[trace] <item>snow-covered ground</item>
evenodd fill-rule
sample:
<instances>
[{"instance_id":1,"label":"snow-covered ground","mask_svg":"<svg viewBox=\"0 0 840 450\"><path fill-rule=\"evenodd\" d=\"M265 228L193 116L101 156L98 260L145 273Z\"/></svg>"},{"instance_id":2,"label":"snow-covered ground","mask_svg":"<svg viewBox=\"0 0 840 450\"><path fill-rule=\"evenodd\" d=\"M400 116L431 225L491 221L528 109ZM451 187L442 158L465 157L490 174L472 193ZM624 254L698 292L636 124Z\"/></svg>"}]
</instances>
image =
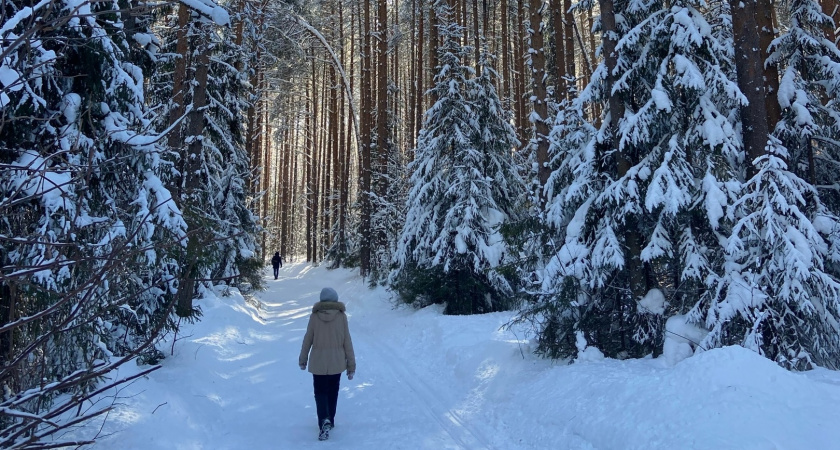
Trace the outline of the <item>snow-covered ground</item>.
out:
<instances>
[{"instance_id":1,"label":"snow-covered ground","mask_svg":"<svg viewBox=\"0 0 840 450\"><path fill-rule=\"evenodd\" d=\"M205 315L200 323L185 326L162 368L118 392L118 407L111 413L94 448L123 449L601 449L840 449L840 373L824 370L793 374L742 348L713 349L670 366L662 359L620 361L592 358L568 366L532 356L525 333L500 330L513 313L499 313L476 316L443 316L437 306L418 311L392 305L385 289L369 290L354 272L293 264L282 267L279 281L268 277L268 290L259 294L260 306L245 301L237 292L200 302ZM297 358L309 313L322 287L334 287L346 305L359 368L353 382L343 377L335 428L329 441L318 442L311 375L298 369ZM88 438L102 423L81 429ZM120 369L125 376L138 369L133 366Z\"/></svg>"}]
</instances>

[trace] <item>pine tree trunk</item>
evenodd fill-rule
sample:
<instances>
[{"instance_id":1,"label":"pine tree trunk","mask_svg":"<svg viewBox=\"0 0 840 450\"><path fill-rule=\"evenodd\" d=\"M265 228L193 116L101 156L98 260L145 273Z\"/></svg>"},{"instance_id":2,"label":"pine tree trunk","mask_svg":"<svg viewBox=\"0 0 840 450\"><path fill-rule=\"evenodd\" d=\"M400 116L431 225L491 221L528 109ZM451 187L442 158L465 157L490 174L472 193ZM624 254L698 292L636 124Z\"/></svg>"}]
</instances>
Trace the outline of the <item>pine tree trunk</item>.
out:
<instances>
[{"instance_id":1,"label":"pine tree trunk","mask_svg":"<svg viewBox=\"0 0 840 450\"><path fill-rule=\"evenodd\" d=\"M529 5L530 15L529 21L530 47L529 51L530 61L530 80L532 87L532 106L534 111L533 122L533 139L536 144L537 175L540 187L545 186L551 171L548 165L548 149L549 145L548 138L549 131L548 122L548 110L547 106L548 98L546 84L544 41L544 35L542 23L543 1L532 0ZM541 201L545 201L541 189L540 194Z\"/></svg>"},{"instance_id":2,"label":"pine tree trunk","mask_svg":"<svg viewBox=\"0 0 840 450\"><path fill-rule=\"evenodd\" d=\"M409 54L410 56L408 74L409 74L407 106L406 145L408 149L414 148L414 136L416 112L417 105L416 101L417 83L416 74L422 58L417 51L417 36L414 31L418 29L417 12L417 5L416 0L411 0L411 14L409 27L411 31L411 37L409 40Z\"/></svg>"},{"instance_id":3,"label":"pine tree trunk","mask_svg":"<svg viewBox=\"0 0 840 450\"><path fill-rule=\"evenodd\" d=\"M204 114L207 98L206 92L208 84L210 52L206 44L206 26L197 25L198 33L192 106L189 114L185 141L189 143L182 161L181 170L183 193L180 197L183 202L181 206L189 233L185 259L182 269L176 303L176 312L179 317L190 317L193 313L193 299L196 279L198 275L197 264L200 251L204 240L198 212L193 210L192 198L196 190L201 187L201 165L203 148Z\"/></svg>"},{"instance_id":4,"label":"pine tree trunk","mask_svg":"<svg viewBox=\"0 0 840 450\"><path fill-rule=\"evenodd\" d=\"M371 97L372 79L371 13L369 0L364 0L364 10L363 37L361 87L363 98L362 136L361 163L359 178L360 182L361 223L360 262L360 275L365 277L370 273L371 267L371 140L372 119L371 114L372 101Z\"/></svg>"},{"instance_id":5,"label":"pine tree trunk","mask_svg":"<svg viewBox=\"0 0 840 450\"><path fill-rule=\"evenodd\" d=\"M388 116L388 30L387 0L378 0L378 34L379 38L377 42L377 108L377 141L376 145L378 162L377 173L377 195L384 199L387 191L388 161L389 156Z\"/></svg>"},{"instance_id":6,"label":"pine tree trunk","mask_svg":"<svg viewBox=\"0 0 840 450\"><path fill-rule=\"evenodd\" d=\"M486 45L491 52L496 50L491 48L491 43L494 41L493 36L490 30L489 21L488 0L482 0L482 27L481 31L480 38L484 45Z\"/></svg>"},{"instance_id":7,"label":"pine tree trunk","mask_svg":"<svg viewBox=\"0 0 840 450\"><path fill-rule=\"evenodd\" d=\"M416 139L422 126L424 107L423 99L424 97L426 71L423 62L425 61L424 54L424 42L425 38L424 31L425 18L424 11L424 0L418 0L418 27L417 50L417 68L414 81L417 85L415 103L415 112L414 127L412 131L412 142L411 149L415 147ZM412 150L409 154L409 160L413 159L414 154Z\"/></svg>"},{"instance_id":8,"label":"pine tree trunk","mask_svg":"<svg viewBox=\"0 0 840 450\"><path fill-rule=\"evenodd\" d=\"M310 162L313 166L313 199L314 197L312 214L313 228L312 232L313 250L313 262L316 263L320 262L321 250L321 222L322 188L321 190L322 177L324 169L322 160L324 139L323 134L326 127L324 119L326 115L324 113L326 93L326 89L324 73L326 69L322 64L320 73L320 77L318 71L313 71L313 83L317 86L316 93L313 98L314 104L313 109L314 115L313 119L314 127L313 137L314 141L313 146L313 156Z\"/></svg>"},{"instance_id":9,"label":"pine tree trunk","mask_svg":"<svg viewBox=\"0 0 840 450\"><path fill-rule=\"evenodd\" d=\"M378 0L377 82L376 151L377 166L375 171L376 183L376 194L380 201L387 198L388 184L388 163L390 155L390 148L388 128L388 82L389 78L388 67L388 27L387 0ZM386 237L383 223L378 223L374 241L371 245L372 249L379 249L387 246ZM374 269L373 264L379 264L378 260L371 259L371 269Z\"/></svg>"},{"instance_id":10,"label":"pine tree trunk","mask_svg":"<svg viewBox=\"0 0 840 450\"><path fill-rule=\"evenodd\" d=\"M625 260L624 270L627 275L632 298L639 300L646 294L646 282L644 274L644 268L640 258L641 252L641 237L637 229L636 220L632 214L627 214L625 218L624 228ZM605 91L610 93L616 81L614 71L617 65L617 34L616 15L613 0L599 0L601 14L603 55L607 71ZM610 122L609 127L609 142L604 142L606 148L615 154L618 178L625 176L633 165L630 155L619 149L619 119L624 116L625 108L623 100L619 95L611 94L608 100Z\"/></svg>"},{"instance_id":11,"label":"pine tree trunk","mask_svg":"<svg viewBox=\"0 0 840 450\"><path fill-rule=\"evenodd\" d=\"M471 38L469 29L470 31L468 16L469 12L467 0L460 0L459 5L461 14L459 22L463 30L463 41L461 45L468 46Z\"/></svg>"},{"instance_id":12,"label":"pine tree trunk","mask_svg":"<svg viewBox=\"0 0 840 450\"><path fill-rule=\"evenodd\" d=\"M345 149L342 155L342 173L340 191L339 234L340 243L339 254L342 258L345 257L348 250L346 246L347 239L346 237L347 217L349 209L349 189L352 141L352 135L353 131L352 122L352 112L348 112L347 116ZM355 35L355 23L351 18L349 66L350 68L349 78L350 90L352 93L355 86L355 66L354 62L355 52L355 46L352 39ZM343 15L342 3L340 1L339 6L340 15ZM343 59L342 64L346 67L348 66ZM342 50L342 59L346 53ZM340 265L341 260L336 264Z\"/></svg>"},{"instance_id":13,"label":"pine tree trunk","mask_svg":"<svg viewBox=\"0 0 840 450\"><path fill-rule=\"evenodd\" d=\"M776 38L775 27L775 8L772 0L757 0L757 8L760 13L756 17L757 27L760 37L761 53L762 61L766 61L769 56L768 50L772 42ZM772 132L781 117L781 107L778 101L779 81L779 74L777 66L771 64L764 67L763 77L768 95L765 96L766 107L768 118L768 130Z\"/></svg>"},{"instance_id":14,"label":"pine tree trunk","mask_svg":"<svg viewBox=\"0 0 840 450\"><path fill-rule=\"evenodd\" d=\"M240 18L236 23L234 35L234 43L237 49L242 49L242 45L244 40L244 30L246 21L248 20L245 15L246 13L247 0L238 0L236 3L236 10ZM242 70L243 58L237 58L235 62L235 68L238 72Z\"/></svg>"},{"instance_id":15,"label":"pine tree trunk","mask_svg":"<svg viewBox=\"0 0 840 450\"><path fill-rule=\"evenodd\" d=\"M554 66L555 70L554 79L554 99L557 103L567 98L566 84L564 80L566 69L566 56L564 42L564 17L562 9L563 4L563 0L551 0L551 15L553 27L554 57L555 57Z\"/></svg>"},{"instance_id":16,"label":"pine tree trunk","mask_svg":"<svg viewBox=\"0 0 840 450\"><path fill-rule=\"evenodd\" d=\"M270 129L268 110L265 100L262 101L261 116L262 116L261 123L260 144L263 154L263 162L262 179L265 184L261 187L264 192L262 204L262 214L259 216L265 221L270 215L269 209L272 192L273 194L271 180L273 176L271 160L272 156L271 148ZM268 233L262 233L261 255L267 255L267 245L266 240ZM265 92L265 77L261 74L261 91Z\"/></svg>"},{"instance_id":17,"label":"pine tree trunk","mask_svg":"<svg viewBox=\"0 0 840 450\"><path fill-rule=\"evenodd\" d=\"M263 90L264 76L261 70L257 72L257 82L256 86L258 94L255 106L255 112L256 122L254 128L254 152L255 158L251 163L259 168L258 174L258 191L265 191L266 187L267 175L265 164L265 151L263 143L264 113L263 115L263 100L260 94ZM255 208L257 214L264 219L265 216L263 208L266 198L265 192L260 201L256 203ZM264 255L264 241L261 242L261 250Z\"/></svg>"},{"instance_id":18,"label":"pine tree trunk","mask_svg":"<svg viewBox=\"0 0 840 450\"><path fill-rule=\"evenodd\" d=\"M500 89L500 97L505 99L505 106L509 109L511 106L509 101L512 91L510 87L513 76L510 63L509 48L510 38L508 32L509 28L508 9L508 5L507 0L501 0L500 9L501 7L501 33L502 65L500 74L502 78L502 89Z\"/></svg>"},{"instance_id":19,"label":"pine tree trunk","mask_svg":"<svg viewBox=\"0 0 840 450\"><path fill-rule=\"evenodd\" d=\"M281 183L280 218L279 247L280 253L284 256L288 254L288 220L289 202L291 186L291 155L293 147L293 140L296 133L296 121L286 120L286 128L283 141L283 165L283 170L281 176ZM292 102L293 96L289 96L286 102L286 111L292 111Z\"/></svg>"},{"instance_id":20,"label":"pine tree trunk","mask_svg":"<svg viewBox=\"0 0 840 450\"><path fill-rule=\"evenodd\" d=\"M247 113L247 131L245 137L245 149L251 163L252 167L258 167L259 159L259 149L258 138L260 131L258 125L259 120L258 115L258 99L254 103L249 106ZM260 94L259 90L261 75L262 46L256 45L255 57L251 69L251 73L250 84L255 91L253 97L260 99ZM265 13L259 12L257 23L257 28L262 30L264 22ZM252 179L250 188L253 192L257 192L260 188L257 186L258 180Z\"/></svg>"},{"instance_id":21,"label":"pine tree trunk","mask_svg":"<svg viewBox=\"0 0 840 450\"><path fill-rule=\"evenodd\" d=\"M757 0L730 0L732 15L735 49L735 63L739 88L748 100L748 105L741 105L741 115L743 142L747 160L747 174L750 179L756 172L753 161L764 154L770 130L765 100L768 94L767 89L762 79L764 75L764 61L761 49L761 38L756 20L761 11Z\"/></svg>"},{"instance_id":22,"label":"pine tree trunk","mask_svg":"<svg viewBox=\"0 0 840 450\"><path fill-rule=\"evenodd\" d=\"M840 36L837 32L840 19L840 3L836 0L820 0L821 9L824 14L833 19L834 23L834 27L828 26L825 29L825 38L838 45L838 41Z\"/></svg>"},{"instance_id":23,"label":"pine tree trunk","mask_svg":"<svg viewBox=\"0 0 840 450\"><path fill-rule=\"evenodd\" d=\"M295 253L300 247L296 239L299 235L293 231L299 226L296 218L302 216L296 212L296 205L298 205L302 187L300 181L300 157L297 150L300 148L300 143L301 139L306 140L305 133L306 127L302 136L299 129L300 125L296 121L296 128L299 131L294 134L293 153L290 155L292 160L292 188L290 192L289 207L289 228L288 232L289 240L289 250L286 255Z\"/></svg>"},{"instance_id":24,"label":"pine tree trunk","mask_svg":"<svg viewBox=\"0 0 840 450\"><path fill-rule=\"evenodd\" d=\"M565 48L565 60L566 64L565 75L568 80L575 80L576 76L576 71L574 45L574 29L575 23L573 14L571 11L571 0L563 0L563 9L564 13L563 20L563 40ZM570 88L575 86L575 81L570 81L562 84L564 91L564 97L568 99L572 99L573 95Z\"/></svg>"},{"instance_id":25,"label":"pine tree trunk","mask_svg":"<svg viewBox=\"0 0 840 450\"><path fill-rule=\"evenodd\" d=\"M173 76L173 104L169 114L169 127L173 126L183 115L185 111L185 92L184 87L186 80L188 53L189 48L187 38L187 31L190 15L189 8L184 4L180 4L178 14L178 28L176 32L176 52L177 56L175 62ZM180 148L182 144L181 135L179 131L184 125L171 129L168 138L168 145L171 149L176 150Z\"/></svg>"},{"instance_id":26,"label":"pine tree trunk","mask_svg":"<svg viewBox=\"0 0 840 450\"><path fill-rule=\"evenodd\" d=\"M481 70L479 62L480 61L481 43L481 36L479 32L479 23L478 4L478 0L472 0L473 29L473 42L474 50L475 66L476 74L480 74L480 70Z\"/></svg>"},{"instance_id":27,"label":"pine tree trunk","mask_svg":"<svg viewBox=\"0 0 840 450\"><path fill-rule=\"evenodd\" d=\"M515 70L516 74L514 91L516 108L516 122L518 130L518 138L523 144L527 142L525 130L527 126L527 120L525 102L525 57L523 33L524 33L524 11L523 0L517 0L517 26L514 35L514 47L515 53L514 58L516 66Z\"/></svg>"},{"instance_id":28,"label":"pine tree trunk","mask_svg":"<svg viewBox=\"0 0 840 450\"><path fill-rule=\"evenodd\" d=\"M402 39L394 39L395 35L398 31L403 29L403 25L400 21L400 5L399 0L394 0L394 6L389 9L391 16L389 28L390 34L388 41L389 52L392 56L388 59L389 63L390 82L394 87L393 91L389 91L388 100L388 125L390 161L397 154L401 153L406 146L405 135L405 126L395 126L395 124L402 124L408 121L405 107L409 101L410 95L405 95L406 87L404 83L412 77L411 64L405 64L401 58ZM413 57L413 53L409 52L409 58Z\"/></svg>"},{"instance_id":29,"label":"pine tree trunk","mask_svg":"<svg viewBox=\"0 0 840 450\"><path fill-rule=\"evenodd\" d=\"M340 176L339 146L342 141L339 132L340 125L339 112L339 104L338 77L334 66L330 64L330 69L329 73L331 90L330 91L329 146L329 154L331 161L331 173L328 173L325 181L326 189L326 202L324 226L326 245L327 249L331 246L332 236L332 228L335 221L335 216L337 208L337 196L335 191L335 187Z\"/></svg>"},{"instance_id":30,"label":"pine tree trunk","mask_svg":"<svg viewBox=\"0 0 840 450\"><path fill-rule=\"evenodd\" d=\"M438 23L435 9L437 2L442 0L430 0L429 13L429 68L431 69L428 76L429 86L434 86L434 74L437 70L438 66L438 59L439 35L437 27ZM436 94L432 91L430 94L430 105L433 105L437 101Z\"/></svg>"},{"instance_id":31,"label":"pine tree trunk","mask_svg":"<svg viewBox=\"0 0 840 450\"><path fill-rule=\"evenodd\" d=\"M312 216L313 204L313 170L312 157L313 147L312 136L314 133L312 106L308 105L305 117L305 141L304 158L305 182L304 194L306 201L305 211L306 219L305 235L306 239L306 260L311 263L314 259L313 254L313 244L312 240L313 230ZM311 80L306 87L306 98L310 98L310 89L314 90L314 84ZM312 76L314 79L314 68Z\"/></svg>"}]
</instances>

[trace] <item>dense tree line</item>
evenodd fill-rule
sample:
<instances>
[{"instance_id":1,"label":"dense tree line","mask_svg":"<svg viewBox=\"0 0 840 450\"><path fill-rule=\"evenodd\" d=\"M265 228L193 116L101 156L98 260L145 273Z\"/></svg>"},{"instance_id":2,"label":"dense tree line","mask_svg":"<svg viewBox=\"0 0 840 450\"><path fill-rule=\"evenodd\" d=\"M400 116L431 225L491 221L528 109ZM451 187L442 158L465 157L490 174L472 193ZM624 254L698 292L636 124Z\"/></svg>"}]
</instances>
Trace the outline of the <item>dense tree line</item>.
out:
<instances>
[{"instance_id":1,"label":"dense tree line","mask_svg":"<svg viewBox=\"0 0 840 450\"><path fill-rule=\"evenodd\" d=\"M836 4L826 0L721 2L556 1L496 0L319 1L309 20L325 39L310 48L312 71L298 73L293 84L300 88L284 97L283 122L288 123L278 141L285 171L272 192L284 221L270 237L290 253L306 248L307 261L357 267L373 283L387 283L406 303L445 303L453 314L520 307L518 320L533 323L540 353L572 359L583 347L592 346L613 357L642 356L662 352L663 341L675 332L668 323L694 327L706 338L692 344L697 349L733 344L747 346L788 368L837 367L840 345L838 330L837 78ZM498 154L483 146L476 129L491 118L504 126L488 132L504 148L504 170L488 175L482 163ZM484 170L489 178L513 172L526 186L490 182L504 192L486 192L467 169ZM502 250L494 258L482 259L477 249L499 236ZM508 195L516 207L487 215L488 204ZM327 49L337 54L346 84L334 80ZM473 96L487 68L498 103L485 91Z\"/></svg>"}]
</instances>

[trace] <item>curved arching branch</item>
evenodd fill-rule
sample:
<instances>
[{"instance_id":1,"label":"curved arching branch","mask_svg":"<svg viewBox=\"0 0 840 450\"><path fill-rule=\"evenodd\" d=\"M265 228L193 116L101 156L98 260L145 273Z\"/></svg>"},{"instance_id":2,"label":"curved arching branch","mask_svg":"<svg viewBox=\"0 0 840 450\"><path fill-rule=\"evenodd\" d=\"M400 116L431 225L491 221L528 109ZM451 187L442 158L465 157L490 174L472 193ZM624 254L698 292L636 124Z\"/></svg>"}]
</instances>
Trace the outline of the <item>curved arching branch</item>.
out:
<instances>
[{"instance_id":1,"label":"curved arching branch","mask_svg":"<svg viewBox=\"0 0 840 450\"><path fill-rule=\"evenodd\" d=\"M349 81L344 68L334 50L322 33L315 28L304 19L290 10L289 14L295 19L296 23L308 31L322 43L329 53L334 65L339 72L344 84L344 90L346 94L351 112L351 116L355 133L355 140L358 148L362 149L360 138L357 111Z\"/></svg>"}]
</instances>

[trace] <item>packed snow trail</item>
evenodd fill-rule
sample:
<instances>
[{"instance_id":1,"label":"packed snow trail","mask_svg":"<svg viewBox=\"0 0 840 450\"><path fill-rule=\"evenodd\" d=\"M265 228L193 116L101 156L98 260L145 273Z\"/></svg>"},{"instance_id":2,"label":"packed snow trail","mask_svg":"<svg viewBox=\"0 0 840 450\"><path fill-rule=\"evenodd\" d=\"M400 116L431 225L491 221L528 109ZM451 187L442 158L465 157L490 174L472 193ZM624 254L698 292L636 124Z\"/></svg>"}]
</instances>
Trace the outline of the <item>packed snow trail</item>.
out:
<instances>
[{"instance_id":1,"label":"packed snow trail","mask_svg":"<svg viewBox=\"0 0 840 450\"><path fill-rule=\"evenodd\" d=\"M99 399L99 404L117 403L105 422L94 422L69 432L63 439L98 439L93 450L292 450L325 449L360 450L495 450L690 449L705 450L836 449L840 430L834 423L840 414L840 373L822 369L804 373L789 373L765 358L740 347L709 350L672 365L664 358L619 361L601 358L596 351L586 351L575 364L568 365L535 357L522 329L501 329L516 313L504 312L471 316L444 316L439 305L417 310L391 304L385 288L369 289L354 271L290 263L281 268L279 281L266 272L267 291L257 293L255 301L247 301L234 289L227 296L221 286L197 302L204 312L200 322L184 324L173 346L172 337L159 347L169 354L159 370ZM343 375L335 425L328 441L319 442L311 374L299 369L297 359L310 312L323 287L333 287L346 304L357 360L357 375L351 382ZM131 376L141 369L131 364L121 367L119 376Z\"/></svg>"},{"instance_id":2,"label":"packed snow trail","mask_svg":"<svg viewBox=\"0 0 840 450\"><path fill-rule=\"evenodd\" d=\"M256 294L259 303L233 304L222 297L217 304L202 304L205 316L192 334L178 337L174 350L175 355L163 361L163 368L150 376L148 383L185 386L178 396L160 398L153 414L140 419L151 422L158 416L171 427L171 417L183 422L176 433L164 432L142 436L119 433L99 442L102 447L134 449L161 448L184 449L304 449L329 447L347 449L495 449L482 434L486 432L454 410L457 399L450 389L436 390L435 386L446 387L450 380L433 378L421 365L377 333L383 326L376 312L364 315L365 303L379 304L386 301L384 290L369 290L352 271L331 271L302 264L288 264L281 267L279 280L266 276L267 290ZM357 357L357 374L352 382L343 375L335 425L328 442L318 442L311 373L300 370L297 363L301 343L311 309L323 287L333 287L347 306L350 328ZM132 422L123 410L112 415L111 420ZM227 314L228 322L210 319L214 314ZM223 308L239 309L239 314L225 313Z\"/></svg>"}]
</instances>

